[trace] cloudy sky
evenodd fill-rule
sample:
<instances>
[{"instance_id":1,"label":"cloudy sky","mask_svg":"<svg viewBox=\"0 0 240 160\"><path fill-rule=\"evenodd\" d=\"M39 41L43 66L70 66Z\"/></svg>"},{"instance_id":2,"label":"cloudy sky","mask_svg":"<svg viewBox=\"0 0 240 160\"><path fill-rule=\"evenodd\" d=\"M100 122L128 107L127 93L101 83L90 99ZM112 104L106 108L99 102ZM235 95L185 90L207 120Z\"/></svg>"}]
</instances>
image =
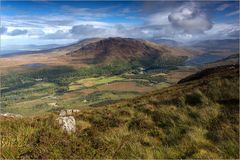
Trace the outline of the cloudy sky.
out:
<instances>
[{"instance_id":1,"label":"cloudy sky","mask_svg":"<svg viewBox=\"0 0 240 160\"><path fill-rule=\"evenodd\" d=\"M135 1L128 2L124 1L119 2L115 1L102 2L58 1L51 1L44 0L40 1L29 1L25 2L1 1L1 26L0 30L1 38L1 47L5 49L13 49L20 46L33 45L62 44L68 44L85 38L96 37L111 37L115 36L122 37L128 37L150 39L170 39L185 42L190 42L198 40L235 38L239 38L239 6L238 1L166 1L157 1L153 2Z\"/></svg>"}]
</instances>

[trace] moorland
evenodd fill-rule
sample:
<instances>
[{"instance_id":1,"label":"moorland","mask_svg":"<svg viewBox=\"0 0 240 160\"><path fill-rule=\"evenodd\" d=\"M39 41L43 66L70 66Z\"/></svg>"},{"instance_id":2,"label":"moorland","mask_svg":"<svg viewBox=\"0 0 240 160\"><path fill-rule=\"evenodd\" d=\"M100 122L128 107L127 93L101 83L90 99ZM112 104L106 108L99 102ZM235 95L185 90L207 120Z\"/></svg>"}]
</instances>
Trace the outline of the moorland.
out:
<instances>
[{"instance_id":1,"label":"moorland","mask_svg":"<svg viewBox=\"0 0 240 160\"><path fill-rule=\"evenodd\" d=\"M1 116L1 157L10 159L15 158L31 158L35 159L58 158L87 158L91 159L112 158L154 159L183 158L239 158L239 145L238 141L239 129L239 64L239 53L234 50L224 50L220 55L212 54L213 46L209 49L202 44L197 47L175 47L138 39L116 37L103 39L95 38L83 40L71 45L47 50L21 54L7 55L0 57L1 84L1 113L22 114L22 118ZM76 132L70 135L62 131L56 122L59 112L64 109L79 109L80 113L73 113L76 120Z\"/></svg>"}]
</instances>

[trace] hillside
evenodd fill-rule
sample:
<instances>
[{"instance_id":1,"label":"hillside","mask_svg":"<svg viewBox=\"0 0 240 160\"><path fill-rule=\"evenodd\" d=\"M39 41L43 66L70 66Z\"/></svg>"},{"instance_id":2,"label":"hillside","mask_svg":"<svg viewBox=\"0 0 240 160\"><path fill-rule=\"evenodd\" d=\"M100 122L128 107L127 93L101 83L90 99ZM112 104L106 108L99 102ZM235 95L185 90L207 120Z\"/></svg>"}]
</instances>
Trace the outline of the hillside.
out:
<instances>
[{"instance_id":1,"label":"hillside","mask_svg":"<svg viewBox=\"0 0 240 160\"><path fill-rule=\"evenodd\" d=\"M84 108L74 115L76 122L76 133L69 135L62 132L56 122L58 112L45 116L30 118L1 118L1 128L2 144L1 157L10 159L17 158L32 158L36 159L59 158L102 159L167 159L171 158L176 159L184 158L219 159L239 159L239 108L239 65L230 65L203 71L196 74L202 76L190 76L195 78L189 78L182 83L129 100L124 100L118 103L102 107Z\"/></svg>"},{"instance_id":2,"label":"hillside","mask_svg":"<svg viewBox=\"0 0 240 160\"><path fill-rule=\"evenodd\" d=\"M207 68L212 67L220 66L225 65L235 64L239 64L239 53L237 54L233 54L227 57L211 63L207 63L205 67Z\"/></svg>"},{"instance_id":3,"label":"hillside","mask_svg":"<svg viewBox=\"0 0 240 160\"><path fill-rule=\"evenodd\" d=\"M194 43L191 46L192 48L199 49L203 51L203 53L214 54L222 56L228 56L237 52L239 52L239 39L225 39L221 40L207 40Z\"/></svg>"},{"instance_id":4,"label":"hillside","mask_svg":"<svg viewBox=\"0 0 240 160\"><path fill-rule=\"evenodd\" d=\"M89 38L87 39L81 40L75 43L67 45L61 46L55 44L45 45L40 45L35 47L39 47L37 51L27 51L15 52L11 54L8 54L0 55L0 57L10 57L22 55L35 54L43 54L41 53L50 54L65 54L69 52L73 52L73 51L77 50L83 46L88 44L91 43L101 40L100 38Z\"/></svg>"},{"instance_id":5,"label":"hillside","mask_svg":"<svg viewBox=\"0 0 240 160\"><path fill-rule=\"evenodd\" d=\"M199 53L193 50L182 49L180 48L157 44L152 42L139 39L125 38L92 38L88 39L85 39L71 45L66 46L52 49L39 51L35 52L29 52L0 57L0 71L4 72L14 70L18 71L26 69L26 65L33 64L42 64L47 67L60 66L69 66L78 68L80 67L99 64L109 64L114 63L117 61L122 61L130 63L133 65L151 66L162 65L164 66L169 65L180 65L189 57L199 54Z\"/></svg>"},{"instance_id":6,"label":"hillside","mask_svg":"<svg viewBox=\"0 0 240 160\"><path fill-rule=\"evenodd\" d=\"M175 46L179 47L184 46L184 44L180 42L174 40L168 39L156 38L152 38L150 39L149 40L149 41L153 41L152 42L161 44L166 45L172 46L177 47Z\"/></svg>"},{"instance_id":7,"label":"hillside","mask_svg":"<svg viewBox=\"0 0 240 160\"><path fill-rule=\"evenodd\" d=\"M221 76L219 75L224 76L226 75L226 70L230 70L230 71L235 69L236 70L238 66L237 64L232 64L230 65L226 65L214 67L212 68L208 68L202 71L196 73L180 80L178 83L180 84L186 82L200 79L204 77Z\"/></svg>"},{"instance_id":8,"label":"hillside","mask_svg":"<svg viewBox=\"0 0 240 160\"><path fill-rule=\"evenodd\" d=\"M160 60L167 61L173 59L173 61L179 57L192 56L197 53L192 51L178 48L169 47L169 46L162 45L147 41L138 39L124 38L120 38L108 38L100 40L96 42L85 45L78 50L70 52L66 54L86 63L108 63L115 60L130 61L142 60L147 61Z\"/></svg>"},{"instance_id":9,"label":"hillside","mask_svg":"<svg viewBox=\"0 0 240 160\"><path fill-rule=\"evenodd\" d=\"M102 104L109 104L124 99L132 98L154 90L163 88L168 86L174 84L182 78L196 71L193 69L183 68L178 71L178 67L182 65L187 56L194 53L186 50L160 45L150 42L138 39L116 38L109 38L107 39L87 39L73 45L46 51L46 53L40 53L1 58L0 62L1 77L2 82L0 90L2 95L2 106L1 111L26 115L37 115L51 113L52 110L59 110L62 108L73 108L95 106Z\"/></svg>"}]
</instances>

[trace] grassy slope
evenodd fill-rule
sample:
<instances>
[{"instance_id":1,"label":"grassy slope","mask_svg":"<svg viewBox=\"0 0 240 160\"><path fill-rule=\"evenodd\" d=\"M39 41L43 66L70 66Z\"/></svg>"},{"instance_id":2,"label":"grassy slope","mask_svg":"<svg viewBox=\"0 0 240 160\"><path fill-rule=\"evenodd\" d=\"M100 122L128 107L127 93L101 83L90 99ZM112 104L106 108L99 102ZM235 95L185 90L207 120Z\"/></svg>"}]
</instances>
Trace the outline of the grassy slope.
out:
<instances>
[{"instance_id":1,"label":"grassy slope","mask_svg":"<svg viewBox=\"0 0 240 160\"><path fill-rule=\"evenodd\" d=\"M217 70L213 73L193 81L189 81L151 93L142 97L103 107L88 109L82 109L81 112L75 115L77 122L77 130L75 134L67 135L61 132L55 121L57 114L52 114L51 116L19 119L1 119L1 157L6 158L124 158L211 158L239 158L239 145L238 141L239 131L239 78L238 80L239 72L238 68L231 67L227 67L219 72Z\"/></svg>"}]
</instances>

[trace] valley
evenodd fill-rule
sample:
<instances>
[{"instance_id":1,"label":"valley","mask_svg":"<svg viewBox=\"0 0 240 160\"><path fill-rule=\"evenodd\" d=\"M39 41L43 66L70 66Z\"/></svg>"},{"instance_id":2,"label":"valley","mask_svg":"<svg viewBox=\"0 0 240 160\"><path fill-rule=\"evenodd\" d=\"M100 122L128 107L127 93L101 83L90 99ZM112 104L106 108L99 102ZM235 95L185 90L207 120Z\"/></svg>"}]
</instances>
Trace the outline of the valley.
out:
<instances>
[{"instance_id":1,"label":"valley","mask_svg":"<svg viewBox=\"0 0 240 160\"><path fill-rule=\"evenodd\" d=\"M59 111L54 111L49 114L44 114L50 106L36 105L35 108L42 108L37 111L43 115L31 117L16 118L0 117L2 139L1 140L3 147L0 154L4 158L28 158L35 159L64 158L77 158L82 157L91 159L100 158L140 158L145 159L152 158L156 159L175 158L237 158L239 148L238 144L239 104L239 92L238 88L239 84L239 65L228 65L205 70L186 78L182 81L175 85L147 93L142 96L126 100L122 100L113 104L103 104L98 107L81 107L79 112L73 114L76 119L76 133L68 135L60 130L56 122ZM70 107L74 106L74 102L81 103L81 100L75 98L70 92L61 96L65 100L66 106L72 97L73 102ZM87 81L81 80L74 83L90 86L103 82L102 78L91 78L96 83L83 83ZM36 86L32 87L36 90L40 87L55 87L50 84L44 83L44 85L40 83ZM120 79L115 77L106 80L107 82ZM42 101L42 99L36 99L32 101ZM109 93L104 96L111 97Z\"/></svg>"},{"instance_id":2,"label":"valley","mask_svg":"<svg viewBox=\"0 0 240 160\"><path fill-rule=\"evenodd\" d=\"M239 19L240 13L240 2L236 0L226 1L210 1L205 0L189 1L178 0L134 1L120 1L116 0L100 1L83 1L75 0L63 1L39 0L23 1L1 0L0 5L1 10L0 21L0 160L10 159L57 160L163 160L172 159L180 160L189 159L193 160L208 159L240 159L239 73L240 35Z\"/></svg>"},{"instance_id":3,"label":"valley","mask_svg":"<svg viewBox=\"0 0 240 160\"><path fill-rule=\"evenodd\" d=\"M143 159L194 158L238 158L238 126L239 120L238 116L239 94L239 55L235 54L223 57L219 56L206 55L198 51L161 45L143 40L123 38L108 38L106 39L87 39L72 45L50 50L35 53L0 57L1 85L1 102L0 129L3 147L0 154L4 158L42 159L59 158L85 158L94 159L111 158L116 159L139 158ZM71 134L61 130L57 121L61 112L78 111L72 114L75 124L75 131Z\"/></svg>"},{"instance_id":4,"label":"valley","mask_svg":"<svg viewBox=\"0 0 240 160\"><path fill-rule=\"evenodd\" d=\"M2 83L1 84L2 102L1 112L5 112L16 113L28 116L40 115L44 113L48 114L54 111L59 111L64 108L71 108L94 107L105 104L110 104L125 99L131 98L142 95L148 92L164 88L176 83L182 78L199 70L195 67L190 69L182 67L187 56L191 56L199 53L186 50L157 44L143 40L138 40L127 38L118 38L96 39L93 38L81 41L72 45L35 53L29 53L25 55L18 55L4 56L0 58L0 66Z\"/></svg>"},{"instance_id":5,"label":"valley","mask_svg":"<svg viewBox=\"0 0 240 160\"><path fill-rule=\"evenodd\" d=\"M170 71L165 71L165 73L159 72L144 72L138 69L128 71L128 69L119 70L120 68L111 71L110 68L100 69L98 71L95 69L83 69L76 70L66 67L50 69L39 69L39 71L34 71L18 73L11 73L2 77L2 86L1 90L2 96L2 104L1 111L3 112L18 113L24 115L39 115L43 112L49 113L52 111L58 111L64 108L79 108L92 106L96 106L99 104L107 104L115 102L119 100L131 98L142 95L147 92L166 87L174 83L173 78L168 76L176 75L176 70ZM120 72L116 76L114 72ZM175 82L181 78L177 77ZM195 72L193 70L189 73Z\"/></svg>"}]
</instances>

